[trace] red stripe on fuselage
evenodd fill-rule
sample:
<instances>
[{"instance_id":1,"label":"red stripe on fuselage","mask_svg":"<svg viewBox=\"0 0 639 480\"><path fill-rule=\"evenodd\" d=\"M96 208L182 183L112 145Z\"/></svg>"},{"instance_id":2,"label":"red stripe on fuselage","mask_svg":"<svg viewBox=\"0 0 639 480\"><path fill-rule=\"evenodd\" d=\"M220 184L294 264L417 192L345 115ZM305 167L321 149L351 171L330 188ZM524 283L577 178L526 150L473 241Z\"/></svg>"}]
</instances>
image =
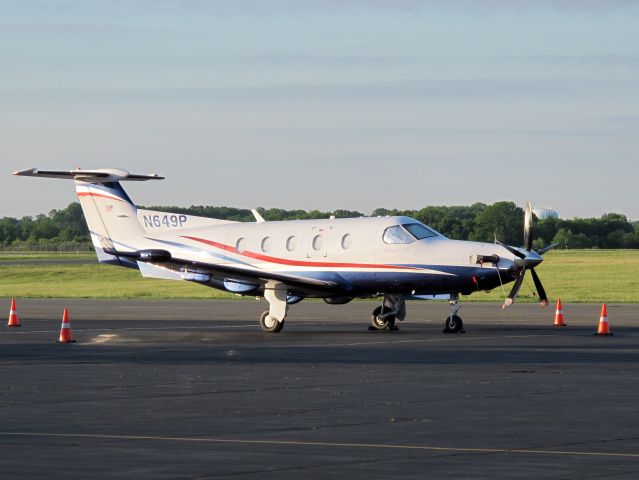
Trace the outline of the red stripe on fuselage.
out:
<instances>
[{"instance_id":1,"label":"red stripe on fuselage","mask_svg":"<svg viewBox=\"0 0 639 480\"><path fill-rule=\"evenodd\" d=\"M319 267L350 268L363 268L394 269L401 269L420 270L412 267L408 267L392 265L369 264L353 263L324 262L310 261L301 261L281 258L264 255L255 252L247 251L240 253L233 247L210 240L188 236L181 237L209 245L225 251L231 252L239 255L267 262L292 266Z\"/></svg>"}]
</instances>

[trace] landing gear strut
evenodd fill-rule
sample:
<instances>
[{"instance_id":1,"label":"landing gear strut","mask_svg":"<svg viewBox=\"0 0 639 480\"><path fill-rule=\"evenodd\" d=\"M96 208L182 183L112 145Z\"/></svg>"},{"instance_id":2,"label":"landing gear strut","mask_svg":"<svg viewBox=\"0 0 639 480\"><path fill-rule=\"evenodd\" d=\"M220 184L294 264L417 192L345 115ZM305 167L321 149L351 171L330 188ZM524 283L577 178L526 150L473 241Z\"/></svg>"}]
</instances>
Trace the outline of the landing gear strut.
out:
<instances>
[{"instance_id":1,"label":"landing gear strut","mask_svg":"<svg viewBox=\"0 0 639 480\"><path fill-rule=\"evenodd\" d=\"M371 318L371 325L368 330L395 330L399 329L395 325L395 321L398 320L403 321L406 315L406 310L404 298L400 295L385 295L382 305L375 308L372 313Z\"/></svg>"},{"instance_id":2,"label":"landing gear strut","mask_svg":"<svg viewBox=\"0 0 639 480\"><path fill-rule=\"evenodd\" d=\"M463 326L463 322L461 318L457 315L460 308L459 301L459 294L451 294L450 298L449 303L451 307L451 315L446 319L444 327L443 333L465 333Z\"/></svg>"},{"instance_id":3,"label":"landing gear strut","mask_svg":"<svg viewBox=\"0 0 639 480\"><path fill-rule=\"evenodd\" d=\"M285 318L288 311L287 295L288 293L286 285L278 282L267 283L264 292L264 297L269 303L269 310L264 311L260 317L260 326L264 332L275 333L280 332L283 327Z\"/></svg>"}]
</instances>

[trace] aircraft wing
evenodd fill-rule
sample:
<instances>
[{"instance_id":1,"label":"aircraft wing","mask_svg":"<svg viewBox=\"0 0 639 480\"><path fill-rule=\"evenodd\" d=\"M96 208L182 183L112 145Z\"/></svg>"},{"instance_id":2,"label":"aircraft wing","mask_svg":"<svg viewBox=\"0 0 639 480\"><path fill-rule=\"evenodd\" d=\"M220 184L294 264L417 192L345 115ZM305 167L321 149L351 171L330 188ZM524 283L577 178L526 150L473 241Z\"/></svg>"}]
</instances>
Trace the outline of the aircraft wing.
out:
<instances>
[{"instance_id":1,"label":"aircraft wing","mask_svg":"<svg viewBox=\"0 0 639 480\"><path fill-rule=\"evenodd\" d=\"M230 265L195 261L172 257L169 251L161 250L148 250L129 252L121 252L106 248L105 252L112 255L130 258L142 263L146 266L144 274L168 279L200 281L206 283L208 277L221 281L227 280L262 286L273 281L283 283L296 293L306 295L338 293L349 290L351 286L348 282L337 279L333 280L324 280L288 274L283 274L250 268L243 268Z\"/></svg>"},{"instance_id":2,"label":"aircraft wing","mask_svg":"<svg viewBox=\"0 0 639 480\"><path fill-rule=\"evenodd\" d=\"M322 294L338 292L349 288L350 285L344 285L337 282L286 274L281 274L272 272L234 267L229 265L211 264L204 262L194 262L187 260L173 259L171 263L180 267L186 267L199 273L204 273L219 280L229 280L245 282L264 286L268 283L273 281L280 282L285 284L297 293L306 294Z\"/></svg>"}]
</instances>

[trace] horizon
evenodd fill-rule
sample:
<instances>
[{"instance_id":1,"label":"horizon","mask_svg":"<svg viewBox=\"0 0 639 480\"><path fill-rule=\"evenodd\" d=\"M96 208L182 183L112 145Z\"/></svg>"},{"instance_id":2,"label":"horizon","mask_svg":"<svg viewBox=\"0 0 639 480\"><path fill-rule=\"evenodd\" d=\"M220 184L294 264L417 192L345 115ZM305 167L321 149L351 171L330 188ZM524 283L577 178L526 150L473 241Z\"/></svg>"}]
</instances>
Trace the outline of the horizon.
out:
<instances>
[{"instance_id":1,"label":"horizon","mask_svg":"<svg viewBox=\"0 0 639 480\"><path fill-rule=\"evenodd\" d=\"M339 210L357 212L362 214L367 217L373 217L372 213L376 210L380 209L404 211L413 211L417 212L422 209L432 207L441 207L445 208L462 207L469 207L476 203L481 203L489 206L499 202L510 202L510 200L499 200L491 203L480 202L476 202L466 205L426 205L416 208L405 208L378 206L368 212L363 212L359 210L341 207L329 210L318 209L288 208L280 206L267 207L259 206L240 207L227 204L193 204L188 206L178 205L172 205L152 204L145 205L135 204L138 209L169 208L181 208L185 209L201 207L228 208L240 210L262 209L267 211L270 210L280 209L286 211L302 210L308 213L315 211L323 213L331 214ZM570 217L562 216L561 212L551 207L533 205L533 210L538 208L551 209L555 210L559 215L558 220L599 219L606 215L615 214L625 215L629 223L634 223L639 221L639 219L634 219L620 212L611 211L602 213L601 215L589 217ZM34 218L39 215L43 214L48 216L51 210L64 210L72 203L80 204L76 198L61 208L52 208L46 211L42 211L34 213L17 216L13 215L1 215L0 218L13 218L20 219L26 216ZM524 210L526 205L516 205Z\"/></svg>"}]
</instances>

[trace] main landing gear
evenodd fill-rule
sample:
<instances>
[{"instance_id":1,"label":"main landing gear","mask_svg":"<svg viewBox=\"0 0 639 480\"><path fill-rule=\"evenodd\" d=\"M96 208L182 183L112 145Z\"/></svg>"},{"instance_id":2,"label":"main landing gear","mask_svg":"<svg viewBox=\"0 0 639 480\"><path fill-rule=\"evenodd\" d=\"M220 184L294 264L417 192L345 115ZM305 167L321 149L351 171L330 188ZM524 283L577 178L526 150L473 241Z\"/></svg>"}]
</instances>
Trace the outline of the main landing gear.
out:
<instances>
[{"instance_id":1,"label":"main landing gear","mask_svg":"<svg viewBox=\"0 0 639 480\"><path fill-rule=\"evenodd\" d=\"M443 333L465 333L465 330L463 328L463 322L461 318L457 315L460 308L459 302L459 298L458 294L451 294L450 298L449 303L451 307L451 315L446 319L444 327Z\"/></svg>"},{"instance_id":2,"label":"main landing gear","mask_svg":"<svg viewBox=\"0 0 639 480\"><path fill-rule=\"evenodd\" d=\"M394 325L396 320L404 321L406 314L406 310L404 298L400 295L385 295L381 306L376 307L373 311L371 317L371 326L369 326L369 330L396 330L399 328Z\"/></svg>"},{"instance_id":3,"label":"main landing gear","mask_svg":"<svg viewBox=\"0 0 639 480\"><path fill-rule=\"evenodd\" d=\"M287 295L288 293L286 285L278 282L272 282L265 285L264 297L269 303L269 310L264 311L260 317L260 326L264 332L277 333L282 330L288 310Z\"/></svg>"}]
</instances>

